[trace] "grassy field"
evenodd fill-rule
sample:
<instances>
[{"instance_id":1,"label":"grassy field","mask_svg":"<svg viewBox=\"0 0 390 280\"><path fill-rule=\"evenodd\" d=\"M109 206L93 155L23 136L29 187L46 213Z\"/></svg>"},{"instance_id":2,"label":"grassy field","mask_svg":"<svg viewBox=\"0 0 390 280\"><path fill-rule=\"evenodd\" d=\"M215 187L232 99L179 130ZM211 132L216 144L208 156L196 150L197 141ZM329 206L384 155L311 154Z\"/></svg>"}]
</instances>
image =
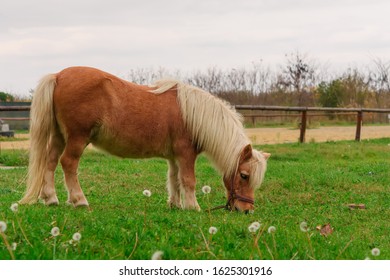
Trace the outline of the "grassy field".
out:
<instances>
[{"instance_id":1,"label":"grassy field","mask_svg":"<svg viewBox=\"0 0 390 280\"><path fill-rule=\"evenodd\" d=\"M164 160L125 160L88 150L80 163L79 178L90 205L90 209L77 209L65 204L66 197L61 170L57 170L57 190L61 204L57 207L46 207L42 204L30 205L20 205L17 212L10 210L11 204L18 201L24 192L27 160L26 151L1 151L0 164L20 167L15 169L0 169L0 221L6 222L7 228L0 238L0 259L150 259L154 252L162 250L164 259L338 259L390 259L390 138L360 142L351 142L268 145L261 148L272 153L263 187L256 192L256 211L252 215L247 215L219 210L209 213L207 208L225 203L224 189L221 184L221 179L206 158L200 157L197 163L197 197L203 212L170 210L166 204L167 196L165 185L167 165ZM262 225L256 232L250 232L248 228L255 221ZM327 225L332 229L323 235L315 227ZM201 188L204 184L212 187L211 194L203 194ZM351 209L347 204L364 204L365 209ZM54 226L59 228L59 235L53 238L51 231ZM80 241L71 241L75 232L82 234ZM307 222L308 232L300 231L301 222ZM380 256L373 256L371 251L374 247L380 249ZM150 198L143 195L145 188L151 191ZM218 230L215 234L208 233L211 226ZM269 226L275 226L276 232L268 233Z\"/></svg>"}]
</instances>

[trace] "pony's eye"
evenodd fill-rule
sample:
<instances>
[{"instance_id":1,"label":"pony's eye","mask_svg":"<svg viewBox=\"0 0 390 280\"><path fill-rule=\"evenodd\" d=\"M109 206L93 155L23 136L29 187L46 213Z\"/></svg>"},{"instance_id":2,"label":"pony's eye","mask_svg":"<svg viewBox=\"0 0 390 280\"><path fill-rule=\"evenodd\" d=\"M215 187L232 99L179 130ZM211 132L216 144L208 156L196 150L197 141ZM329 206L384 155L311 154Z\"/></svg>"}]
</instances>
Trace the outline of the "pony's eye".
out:
<instances>
[{"instance_id":1,"label":"pony's eye","mask_svg":"<svg viewBox=\"0 0 390 280\"><path fill-rule=\"evenodd\" d=\"M249 175L242 173L240 173L241 178L245 180L247 180L249 177Z\"/></svg>"}]
</instances>

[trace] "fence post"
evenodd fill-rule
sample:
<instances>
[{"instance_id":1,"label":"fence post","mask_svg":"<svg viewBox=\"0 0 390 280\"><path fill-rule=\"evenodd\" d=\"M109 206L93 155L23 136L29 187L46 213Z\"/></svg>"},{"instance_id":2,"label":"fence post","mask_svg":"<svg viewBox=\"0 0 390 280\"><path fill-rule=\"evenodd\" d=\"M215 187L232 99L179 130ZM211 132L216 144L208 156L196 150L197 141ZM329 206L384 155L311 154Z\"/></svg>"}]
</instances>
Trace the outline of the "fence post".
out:
<instances>
[{"instance_id":1,"label":"fence post","mask_svg":"<svg viewBox=\"0 0 390 280\"><path fill-rule=\"evenodd\" d=\"M302 113L301 117L300 134L299 142L302 143L306 142L305 141L306 123L308 121L306 120L307 118L307 110L303 110Z\"/></svg>"},{"instance_id":2,"label":"fence post","mask_svg":"<svg viewBox=\"0 0 390 280\"><path fill-rule=\"evenodd\" d=\"M361 130L363 118L363 111L361 110L357 112L357 121L356 128L355 141L360 141L361 137Z\"/></svg>"}]
</instances>

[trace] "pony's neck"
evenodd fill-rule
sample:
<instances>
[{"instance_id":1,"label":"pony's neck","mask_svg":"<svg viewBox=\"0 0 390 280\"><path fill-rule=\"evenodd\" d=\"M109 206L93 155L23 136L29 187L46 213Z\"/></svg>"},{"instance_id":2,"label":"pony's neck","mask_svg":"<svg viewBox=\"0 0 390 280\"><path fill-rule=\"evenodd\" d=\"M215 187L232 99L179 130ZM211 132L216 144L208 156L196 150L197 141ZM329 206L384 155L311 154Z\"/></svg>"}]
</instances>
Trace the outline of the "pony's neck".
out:
<instances>
[{"instance_id":1,"label":"pony's neck","mask_svg":"<svg viewBox=\"0 0 390 280\"><path fill-rule=\"evenodd\" d=\"M237 113L233 107L225 101L218 98L196 87L184 84L174 80L162 80L157 82L153 85L157 88L151 92L161 94L176 86L177 90L177 98L185 125L190 132L199 150L204 151L215 164L219 171L228 177L235 172L241 151L250 142L244 132L241 115Z\"/></svg>"},{"instance_id":2,"label":"pony's neck","mask_svg":"<svg viewBox=\"0 0 390 280\"><path fill-rule=\"evenodd\" d=\"M190 130L195 142L200 150L204 151L215 164L219 171L226 176L233 174L236 170L241 151L250 142L244 131L241 117L231 105L224 101L198 88L186 85L178 84L178 99L186 126Z\"/></svg>"}]
</instances>

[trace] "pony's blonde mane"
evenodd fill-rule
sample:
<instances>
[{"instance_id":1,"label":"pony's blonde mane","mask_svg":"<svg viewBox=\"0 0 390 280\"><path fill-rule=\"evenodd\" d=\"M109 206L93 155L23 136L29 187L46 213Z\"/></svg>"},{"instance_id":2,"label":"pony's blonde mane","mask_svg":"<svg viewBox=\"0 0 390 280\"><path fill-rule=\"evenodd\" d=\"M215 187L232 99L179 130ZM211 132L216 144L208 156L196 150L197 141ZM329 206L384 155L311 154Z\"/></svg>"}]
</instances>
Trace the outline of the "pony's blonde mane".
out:
<instances>
[{"instance_id":1,"label":"pony's blonde mane","mask_svg":"<svg viewBox=\"0 0 390 280\"><path fill-rule=\"evenodd\" d=\"M198 148L206 153L220 172L229 177L235 174L242 150L246 145L250 144L250 140L246 135L242 123L242 118L230 104L196 87L184 84L175 80L159 80L152 85L158 89L151 91L156 94L161 94L176 86L177 90L178 101L186 127L191 133ZM253 165L250 184L253 188L260 184L264 175L265 168L261 168L261 163L265 162L264 158L261 153L254 150L253 156L255 160Z\"/></svg>"}]
</instances>

